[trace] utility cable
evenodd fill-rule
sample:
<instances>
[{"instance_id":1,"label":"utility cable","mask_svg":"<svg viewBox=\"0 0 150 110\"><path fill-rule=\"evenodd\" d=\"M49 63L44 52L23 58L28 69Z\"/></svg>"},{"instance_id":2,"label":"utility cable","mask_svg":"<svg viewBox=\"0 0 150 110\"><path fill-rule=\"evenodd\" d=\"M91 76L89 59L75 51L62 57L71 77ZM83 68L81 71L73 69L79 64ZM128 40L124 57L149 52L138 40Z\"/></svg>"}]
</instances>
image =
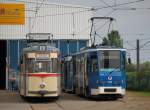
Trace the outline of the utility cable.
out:
<instances>
[{"instance_id":1,"label":"utility cable","mask_svg":"<svg viewBox=\"0 0 150 110\"><path fill-rule=\"evenodd\" d=\"M36 20L38 12L43 4L44 4L44 0L43 0L38 8L38 1L37 4L36 9L35 16L32 27L31 28L30 32L33 30Z\"/></svg>"},{"instance_id":2,"label":"utility cable","mask_svg":"<svg viewBox=\"0 0 150 110\"><path fill-rule=\"evenodd\" d=\"M90 28L91 28L91 25L85 28L76 34L80 34L84 32ZM110 16L111 14L115 12L115 10L113 10L104 15L104 17ZM98 21L92 24L95 24L93 25L100 23L100 20ZM100 30L100 29L99 28L99 30Z\"/></svg>"},{"instance_id":3,"label":"utility cable","mask_svg":"<svg viewBox=\"0 0 150 110\"><path fill-rule=\"evenodd\" d=\"M64 13L53 14L47 15L38 16L36 17L41 17L54 16L64 15L69 14L75 13L75 14L84 12L89 11L97 11L103 9L116 7L120 6L127 5L140 2L145 1L143 0L135 0L137 1L128 2L117 4L107 6L96 8L94 8L82 10L72 12ZM35 3L35 2L21 1L16 1L19 2L31 3ZM52 4L48 4L42 3L45 5L52 5ZM53 4L55 5L56 5L58 4ZM59 4L58 6L60 6ZM65 6L64 5L64 7L65 7Z\"/></svg>"},{"instance_id":4,"label":"utility cable","mask_svg":"<svg viewBox=\"0 0 150 110\"><path fill-rule=\"evenodd\" d=\"M107 6L111 8L112 8L113 11L115 9L109 5L109 4L102 0L98 0Z\"/></svg>"},{"instance_id":5,"label":"utility cable","mask_svg":"<svg viewBox=\"0 0 150 110\"><path fill-rule=\"evenodd\" d=\"M135 0L137 1L127 2L114 5L112 5L104 7L97 8L94 10L106 9L104 8L116 7L126 5L133 4L134 3L143 2L145 0Z\"/></svg>"},{"instance_id":6,"label":"utility cable","mask_svg":"<svg viewBox=\"0 0 150 110\"><path fill-rule=\"evenodd\" d=\"M136 49L136 47L127 41L124 43L126 43L130 46Z\"/></svg>"}]
</instances>

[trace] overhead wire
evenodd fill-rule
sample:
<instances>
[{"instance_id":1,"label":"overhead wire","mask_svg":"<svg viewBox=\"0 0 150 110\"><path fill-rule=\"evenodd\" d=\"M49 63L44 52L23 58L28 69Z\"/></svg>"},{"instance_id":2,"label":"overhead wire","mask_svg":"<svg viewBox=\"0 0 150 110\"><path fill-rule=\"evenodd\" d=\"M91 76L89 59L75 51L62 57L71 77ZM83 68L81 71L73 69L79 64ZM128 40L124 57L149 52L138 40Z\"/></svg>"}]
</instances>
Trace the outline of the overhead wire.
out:
<instances>
[{"instance_id":1,"label":"overhead wire","mask_svg":"<svg viewBox=\"0 0 150 110\"><path fill-rule=\"evenodd\" d=\"M36 20L38 12L43 4L45 0L43 0L39 6L38 8L38 1L36 5L37 5L36 8L35 17L31 28L30 32L33 30Z\"/></svg>"},{"instance_id":2,"label":"overhead wire","mask_svg":"<svg viewBox=\"0 0 150 110\"><path fill-rule=\"evenodd\" d=\"M113 10L115 9L109 5L109 4L102 0L98 0L101 2L112 9Z\"/></svg>"},{"instance_id":3,"label":"overhead wire","mask_svg":"<svg viewBox=\"0 0 150 110\"><path fill-rule=\"evenodd\" d=\"M90 27L91 29L91 25L85 28L81 31L76 34L78 34L82 33L89 29ZM109 16L116 11L114 10L111 11L104 15L104 17ZM93 23L94 25L100 23L100 19L99 21ZM100 27L102 28L102 24ZM108 21L107 20L107 22L108 22ZM100 29L99 28L99 30L100 30Z\"/></svg>"},{"instance_id":4,"label":"overhead wire","mask_svg":"<svg viewBox=\"0 0 150 110\"><path fill-rule=\"evenodd\" d=\"M96 36L97 36L101 39L103 40L104 37L103 37L97 33L97 31L103 29L101 28L105 28L104 27L108 22L112 22L111 19L108 20L103 24L99 26L99 27L95 29L94 36L94 41ZM113 10L111 11L104 16L105 17L106 17L112 14L115 10ZM109 33L111 23L109 25L108 31ZM100 19L99 22L101 21ZM108 33L107 32L107 34L108 34Z\"/></svg>"},{"instance_id":5,"label":"overhead wire","mask_svg":"<svg viewBox=\"0 0 150 110\"><path fill-rule=\"evenodd\" d=\"M38 17L43 17L52 16L56 16L70 14L74 13L75 14L84 12L89 11L97 11L103 9L116 7L126 5L135 3L145 1L143 0L135 0L137 1L128 2L117 4L106 6L97 8L93 8L82 10L72 12L64 13L52 14L48 15L50 14L46 15L36 16ZM35 3L35 2L21 1L17 1L20 2L31 3ZM42 3L45 5L52 5L52 4L48 4ZM55 5L56 5L58 4L53 4ZM41 2L40 1L40 3L41 3Z\"/></svg>"},{"instance_id":6,"label":"overhead wire","mask_svg":"<svg viewBox=\"0 0 150 110\"><path fill-rule=\"evenodd\" d=\"M150 36L149 38L141 38L140 40L144 41L145 40L150 40Z\"/></svg>"},{"instance_id":7,"label":"overhead wire","mask_svg":"<svg viewBox=\"0 0 150 110\"><path fill-rule=\"evenodd\" d=\"M145 0L135 0L137 1L128 2L117 4L116 2L114 5L110 5L105 2L105 5L108 5L103 7L98 8L94 8L85 10L76 11L73 13L78 13L88 11L96 11L102 9L108 8L112 8L113 10L113 7L123 6L124 5L131 4L144 1ZM65 13L57 14L47 15L41 16L37 16L37 15L36 13L36 18L39 17L53 16L62 15L68 14L72 14L72 12L70 13ZM20 2L31 3L35 3L35 2L21 1L17 1ZM48 4L41 2L40 3L42 4L47 5L51 5L53 4ZM102 1L104 4L104 1L103 0L99 0ZM115 11L114 9L113 12ZM55 5L57 5L56 3ZM33 25L32 27L34 27ZM45 0L43 0L43 1L44 1ZM31 17L30 16L30 18L31 18ZM33 22L33 24L34 24L34 23ZM90 27L89 26L89 28L90 28Z\"/></svg>"},{"instance_id":8,"label":"overhead wire","mask_svg":"<svg viewBox=\"0 0 150 110\"><path fill-rule=\"evenodd\" d=\"M53 16L55 16L62 15L75 13L75 14L84 12L89 11L98 11L99 10L108 8L113 7L121 6L129 4L131 4L144 1L145 0L137 0L135 1L122 3L119 4L106 6L98 8L94 8L83 10L81 10L69 13L57 14L52 15L54 14L50 15L37 16L40 17Z\"/></svg>"},{"instance_id":9,"label":"overhead wire","mask_svg":"<svg viewBox=\"0 0 150 110\"><path fill-rule=\"evenodd\" d=\"M135 0L137 1L126 2L118 4L116 4L108 6L97 8L95 9L98 10L108 8L112 7L116 7L120 6L127 5L140 2L143 2L145 0Z\"/></svg>"},{"instance_id":10,"label":"overhead wire","mask_svg":"<svg viewBox=\"0 0 150 110\"><path fill-rule=\"evenodd\" d=\"M140 2L145 1L143 0L135 0L137 1L128 2L117 4L106 6L95 8L91 8L89 9L88 7L88 9L71 12L65 13L50 14L46 15L36 16L36 18L39 17L56 16L70 14L74 13L75 14L84 12L89 11L97 11L103 9L116 7L126 5ZM42 3L44 5L53 5L60 6L60 4L51 4L39 2L24 1L22 0L17 0L14 2L18 2L31 3L35 3L33 4L38 3ZM71 6L65 6L64 4L64 7L73 7ZM25 17L28 18L35 18L33 17ZM81 8L80 6L79 8Z\"/></svg>"},{"instance_id":11,"label":"overhead wire","mask_svg":"<svg viewBox=\"0 0 150 110\"><path fill-rule=\"evenodd\" d=\"M150 41L148 41L146 42L140 46L140 50L142 48L149 43L150 43Z\"/></svg>"},{"instance_id":12,"label":"overhead wire","mask_svg":"<svg viewBox=\"0 0 150 110\"><path fill-rule=\"evenodd\" d=\"M130 46L136 49L136 47L132 44L127 41L125 43L124 41L124 45L126 43Z\"/></svg>"},{"instance_id":13,"label":"overhead wire","mask_svg":"<svg viewBox=\"0 0 150 110\"><path fill-rule=\"evenodd\" d=\"M132 7L128 7L124 8L116 8L113 10L150 10L150 8L149 7L145 8Z\"/></svg>"}]
</instances>

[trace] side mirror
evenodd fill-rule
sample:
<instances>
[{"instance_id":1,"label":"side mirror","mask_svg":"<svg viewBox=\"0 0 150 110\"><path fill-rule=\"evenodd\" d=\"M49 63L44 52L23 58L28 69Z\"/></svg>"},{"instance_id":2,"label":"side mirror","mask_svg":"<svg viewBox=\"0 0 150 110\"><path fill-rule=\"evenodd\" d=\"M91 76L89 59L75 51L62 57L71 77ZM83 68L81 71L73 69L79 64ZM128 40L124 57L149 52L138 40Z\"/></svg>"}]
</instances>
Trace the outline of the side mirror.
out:
<instances>
[{"instance_id":1,"label":"side mirror","mask_svg":"<svg viewBox=\"0 0 150 110\"><path fill-rule=\"evenodd\" d=\"M131 64L132 64L130 56L128 59L128 63Z\"/></svg>"}]
</instances>

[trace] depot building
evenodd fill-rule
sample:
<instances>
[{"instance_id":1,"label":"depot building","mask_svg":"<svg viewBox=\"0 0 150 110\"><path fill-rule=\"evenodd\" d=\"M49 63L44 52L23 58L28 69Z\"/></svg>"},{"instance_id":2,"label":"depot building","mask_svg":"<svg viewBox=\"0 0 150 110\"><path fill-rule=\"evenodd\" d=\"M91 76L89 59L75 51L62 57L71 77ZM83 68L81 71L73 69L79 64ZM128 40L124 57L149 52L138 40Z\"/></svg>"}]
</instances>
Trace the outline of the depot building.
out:
<instances>
[{"instance_id":1,"label":"depot building","mask_svg":"<svg viewBox=\"0 0 150 110\"><path fill-rule=\"evenodd\" d=\"M29 33L49 33L53 34L53 40L56 47L60 49L61 53L62 56L79 51L82 48L89 45L90 34L90 24L91 12L89 7L77 6L68 5L56 4L52 4L48 2L40 3L42 2L37 2L32 0L32 3L31 1L23 2L1 2L0 5L0 68L0 89L9 89L11 88L11 84L12 78L15 78L15 86L14 90L18 88L18 80L19 72L18 68L20 56L21 52L24 47L26 47L26 35Z\"/></svg>"}]
</instances>

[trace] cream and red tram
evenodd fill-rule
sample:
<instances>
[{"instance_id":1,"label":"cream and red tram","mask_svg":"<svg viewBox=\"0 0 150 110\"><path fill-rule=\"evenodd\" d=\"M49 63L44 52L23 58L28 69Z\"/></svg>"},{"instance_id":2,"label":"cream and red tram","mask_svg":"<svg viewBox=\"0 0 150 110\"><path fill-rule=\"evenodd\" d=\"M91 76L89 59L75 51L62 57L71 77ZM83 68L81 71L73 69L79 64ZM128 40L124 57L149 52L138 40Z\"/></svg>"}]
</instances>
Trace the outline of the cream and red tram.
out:
<instances>
[{"instance_id":1,"label":"cream and red tram","mask_svg":"<svg viewBox=\"0 0 150 110\"><path fill-rule=\"evenodd\" d=\"M27 48L24 48L22 54L20 61L20 95L24 97L58 97L60 94L60 89L61 91L60 84L60 75L61 77L60 70L60 58L59 56L60 54L58 49L52 46L43 44L35 44L37 45L33 45Z\"/></svg>"}]
</instances>

